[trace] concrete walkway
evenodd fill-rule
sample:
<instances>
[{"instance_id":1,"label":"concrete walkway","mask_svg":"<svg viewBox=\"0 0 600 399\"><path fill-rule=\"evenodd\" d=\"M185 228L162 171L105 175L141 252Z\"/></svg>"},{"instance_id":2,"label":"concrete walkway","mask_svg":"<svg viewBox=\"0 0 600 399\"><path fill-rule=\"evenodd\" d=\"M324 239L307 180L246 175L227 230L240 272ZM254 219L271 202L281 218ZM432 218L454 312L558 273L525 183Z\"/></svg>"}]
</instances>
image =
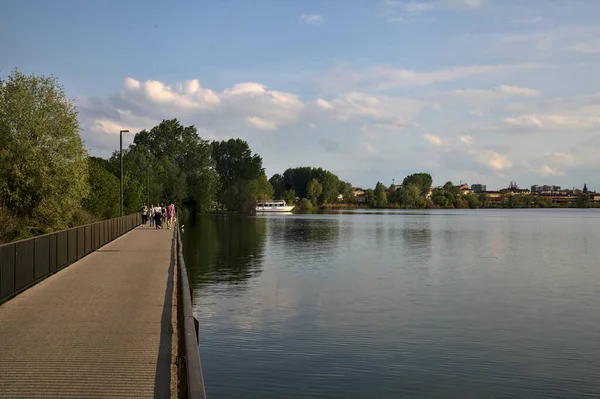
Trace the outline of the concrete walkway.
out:
<instances>
[{"instance_id":1,"label":"concrete walkway","mask_svg":"<svg viewBox=\"0 0 600 399\"><path fill-rule=\"evenodd\" d=\"M176 370L174 364L176 345L175 245L175 236L171 230L139 227L105 246L0 306L0 398L171 398L176 386Z\"/></svg>"}]
</instances>

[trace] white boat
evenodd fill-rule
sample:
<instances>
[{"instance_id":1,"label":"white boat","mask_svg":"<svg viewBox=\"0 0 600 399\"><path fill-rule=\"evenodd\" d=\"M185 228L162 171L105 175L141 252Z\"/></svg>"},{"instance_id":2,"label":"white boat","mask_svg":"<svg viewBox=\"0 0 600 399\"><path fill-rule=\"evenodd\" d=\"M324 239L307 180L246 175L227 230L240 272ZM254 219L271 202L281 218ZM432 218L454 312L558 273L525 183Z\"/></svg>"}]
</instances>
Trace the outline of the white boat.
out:
<instances>
[{"instance_id":1,"label":"white boat","mask_svg":"<svg viewBox=\"0 0 600 399\"><path fill-rule=\"evenodd\" d=\"M284 200L275 200L273 201L261 201L256 204L256 212L290 212L294 209L294 205L288 206Z\"/></svg>"}]
</instances>

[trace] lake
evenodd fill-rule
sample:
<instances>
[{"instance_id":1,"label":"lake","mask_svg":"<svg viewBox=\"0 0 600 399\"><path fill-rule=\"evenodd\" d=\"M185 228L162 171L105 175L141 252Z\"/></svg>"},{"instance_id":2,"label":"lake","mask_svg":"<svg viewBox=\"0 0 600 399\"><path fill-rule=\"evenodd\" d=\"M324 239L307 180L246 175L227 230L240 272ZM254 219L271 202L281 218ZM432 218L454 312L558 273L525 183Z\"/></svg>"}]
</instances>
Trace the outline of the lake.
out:
<instances>
[{"instance_id":1,"label":"lake","mask_svg":"<svg viewBox=\"0 0 600 399\"><path fill-rule=\"evenodd\" d=\"M303 215L233 216L200 216L185 227L184 248L193 291L195 316L200 320L200 351L208 398L230 398L596 398L600 397L600 212L592 210L553 210L487 210L369 211Z\"/></svg>"}]
</instances>

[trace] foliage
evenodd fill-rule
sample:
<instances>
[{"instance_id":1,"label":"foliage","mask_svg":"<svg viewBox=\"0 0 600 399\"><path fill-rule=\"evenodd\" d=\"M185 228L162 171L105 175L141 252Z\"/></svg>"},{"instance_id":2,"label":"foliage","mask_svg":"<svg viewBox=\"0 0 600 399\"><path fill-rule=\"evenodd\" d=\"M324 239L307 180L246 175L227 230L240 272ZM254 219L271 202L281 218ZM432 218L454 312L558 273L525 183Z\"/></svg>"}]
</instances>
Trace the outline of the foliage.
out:
<instances>
[{"instance_id":1,"label":"foliage","mask_svg":"<svg viewBox=\"0 0 600 399\"><path fill-rule=\"evenodd\" d=\"M589 208L591 204L591 199L589 194L587 193L587 187L584 188L586 188L586 192L583 194L578 196L578 197L576 201L576 206L579 208Z\"/></svg>"},{"instance_id":2,"label":"foliage","mask_svg":"<svg viewBox=\"0 0 600 399\"><path fill-rule=\"evenodd\" d=\"M378 208L382 208L387 206L388 205L388 201L385 187L382 182L377 182L374 192L374 202L373 206Z\"/></svg>"},{"instance_id":3,"label":"foliage","mask_svg":"<svg viewBox=\"0 0 600 399\"><path fill-rule=\"evenodd\" d=\"M298 204L298 206L299 210L304 211L309 211L313 209L313 205L310 200L306 198L302 198Z\"/></svg>"},{"instance_id":4,"label":"foliage","mask_svg":"<svg viewBox=\"0 0 600 399\"><path fill-rule=\"evenodd\" d=\"M252 207L253 202L258 199L264 199L272 196L274 192L273 188L266 178L262 164L262 159L258 154L253 154L247 142L240 139L229 139L231 140L212 143L212 152L220 182L219 201L229 209L247 213Z\"/></svg>"},{"instance_id":5,"label":"foliage","mask_svg":"<svg viewBox=\"0 0 600 399\"><path fill-rule=\"evenodd\" d=\"M415 173L405 177L402 184L404 188L405 187L411 184L415 185L419 188L421 196L425 197L428 193L432 185L432 178L430 174L426 173Z\"/></svg>"},{"instance_id":6,"label":"foliage","mask_svg":"<svg viewBox=\"0 0 600 399\"><path fill-rule=\"evenodd\" d=\"M219 187L218 177L212 155L213 148L209 142L200 138L194 126L184 126L176 119L163 121L150 130L143 130L135 135L134 142L124 153L124 207L127 212L138 211L143 202L149 202L149 205L165 202L173 202L181 205L185 204L197 211L208 211L212 205ZM118 177L120 172L119 155L116 151L110 160L113 173Z\"/></svg>"},{"instance_id":7,"label":"foliage","mask_svg":"<svg viewBox=\"0 0 600 399\"><path fill-rule=\"evenodd\" d=\"M269 180L269 182L273 188L274 190L273 197L276 199L282 199L283 194L285 190L285 184L284 180L283 175L279 174L274 174Z\"/></svg>"},{"instance_id":8,"label":"foliage","mask_svg":"<svg viewBox=\"0 0 600 399\"><path fill-rule=\"evenodd\" d=\"M354 191L351 183L349 182L340 182L339 193L342 194L342 200L343 202L348 204L352 204L356 203L356 199L354 195Z\"/></svg>"},{"instance_id":9,"label":"foliage","mask_svg":"<svg viewBox=\"0 0 600 399\"><path fill-rule=\"evenodd\" d=\"M370 189L366 189L365 191L364 189L364 195L366 203L370 205L368 206L375 207L376 205L376 198L374 190Z\"/></svg>"},{"instance_id":10,"label":"foliage","mask_svg":"<svg viewBox=\"0 0 600 399\"><path fill-rule=\"evenodd\" d=\"M331 172L321 168L303 167L289 168L283 173L284 189L293 189L300 198L308 198L310 197L307 191L308 183L315 179L320 183L322 189L320 193L316 198L319 205L327 203L332 203L337 202L337 197L339 193L340 181L338 177Z\"/></svg>"},{"instance_id":11,"label":"foliage","mask_svg":"<svg viewBox=\"0 0 600 399\"><path fill-rule=\"evenodd\" d=\"M89 169L89 175L88 179L91 190L89 195L84 201L84 208L93 215L100 219L108 219L119 215L119 189L119 181L107 168L108 161L97 157L91 157L88 159Z\"/></svg>"},{"instance_id":12,"label":"foliage","mask_svg":"<svg viewBox=\"0 0 600 399\"><path fill-rule=\"evenodd\" d=\"M19 221L15 237L25 237L67 227L69 222L80 207L89 190L87 175L88 171L87 154L78 132L79 128L75 106L72 101L67 99L63 89L54 77L28 76L14 70L7 80L0 80L0 166L0 199L2 207Z\"/></svg>"},{"instance_id":13,"label":"foliage","mask_svg":"<svg viewBox=\"0 0 600 399\"><path fill-rule=\"evenodd\" d=\"M425 207L427 202L425 198L422 194L422 188L419 184L411 183L403 187L400 191L400 202L403 208L409 208L420 209Z\"/></svg>"},{"instance_id":14,"label":"foliage","mask_svg":"<svg viewBox=\"0 0 600 399\"><path fill-rule=\"evenodd\" d=\"M315 178L308 182L306 191L307 193L307 197L311 202L314 206L316 206L318 202L318 198L322 195L323 188L319 181Z\"/></svg>"},{"instance_id":15,"label":"foliage","mask_svg":"<svg viewBox=\"0 0 600 399\"><path fill-rule=\"evenodd\" d=\"M282 199L289 205L294 204L296 200L296 194L294 190L292 189L286 189L288 190L284 190L281 196L281 200Z\"/></svg>"}]
</instances>

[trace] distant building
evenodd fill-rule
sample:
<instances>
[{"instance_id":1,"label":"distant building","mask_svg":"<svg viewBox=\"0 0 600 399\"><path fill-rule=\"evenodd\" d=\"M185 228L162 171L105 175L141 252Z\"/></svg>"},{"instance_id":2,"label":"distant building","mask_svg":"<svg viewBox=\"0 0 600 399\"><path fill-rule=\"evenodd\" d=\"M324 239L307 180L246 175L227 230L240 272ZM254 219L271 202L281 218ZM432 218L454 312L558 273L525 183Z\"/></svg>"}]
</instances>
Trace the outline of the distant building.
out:
<instances>
[{"instance_id":1,"label":"distant building","mask_svg":"<svg viewBox=\"0 0 600 399\"><path fill-rule=\"evenodd\" d=\"M532 185L531 187L531 191L539 193L540 192L556 192L561 190L561 186L547 185Z\"/></svg>"},{"instance_id":2,"label":"distant building","mask_svg":"<svg viewBox=\"0 0 600 399\"><path fill-rule=\"evenodd\" d=\"M471 186L471 190L476 193L481 193L487 191L487 189L486 185L482 184L474 184L472 185Z\"/></svg>"}]
</instances>

